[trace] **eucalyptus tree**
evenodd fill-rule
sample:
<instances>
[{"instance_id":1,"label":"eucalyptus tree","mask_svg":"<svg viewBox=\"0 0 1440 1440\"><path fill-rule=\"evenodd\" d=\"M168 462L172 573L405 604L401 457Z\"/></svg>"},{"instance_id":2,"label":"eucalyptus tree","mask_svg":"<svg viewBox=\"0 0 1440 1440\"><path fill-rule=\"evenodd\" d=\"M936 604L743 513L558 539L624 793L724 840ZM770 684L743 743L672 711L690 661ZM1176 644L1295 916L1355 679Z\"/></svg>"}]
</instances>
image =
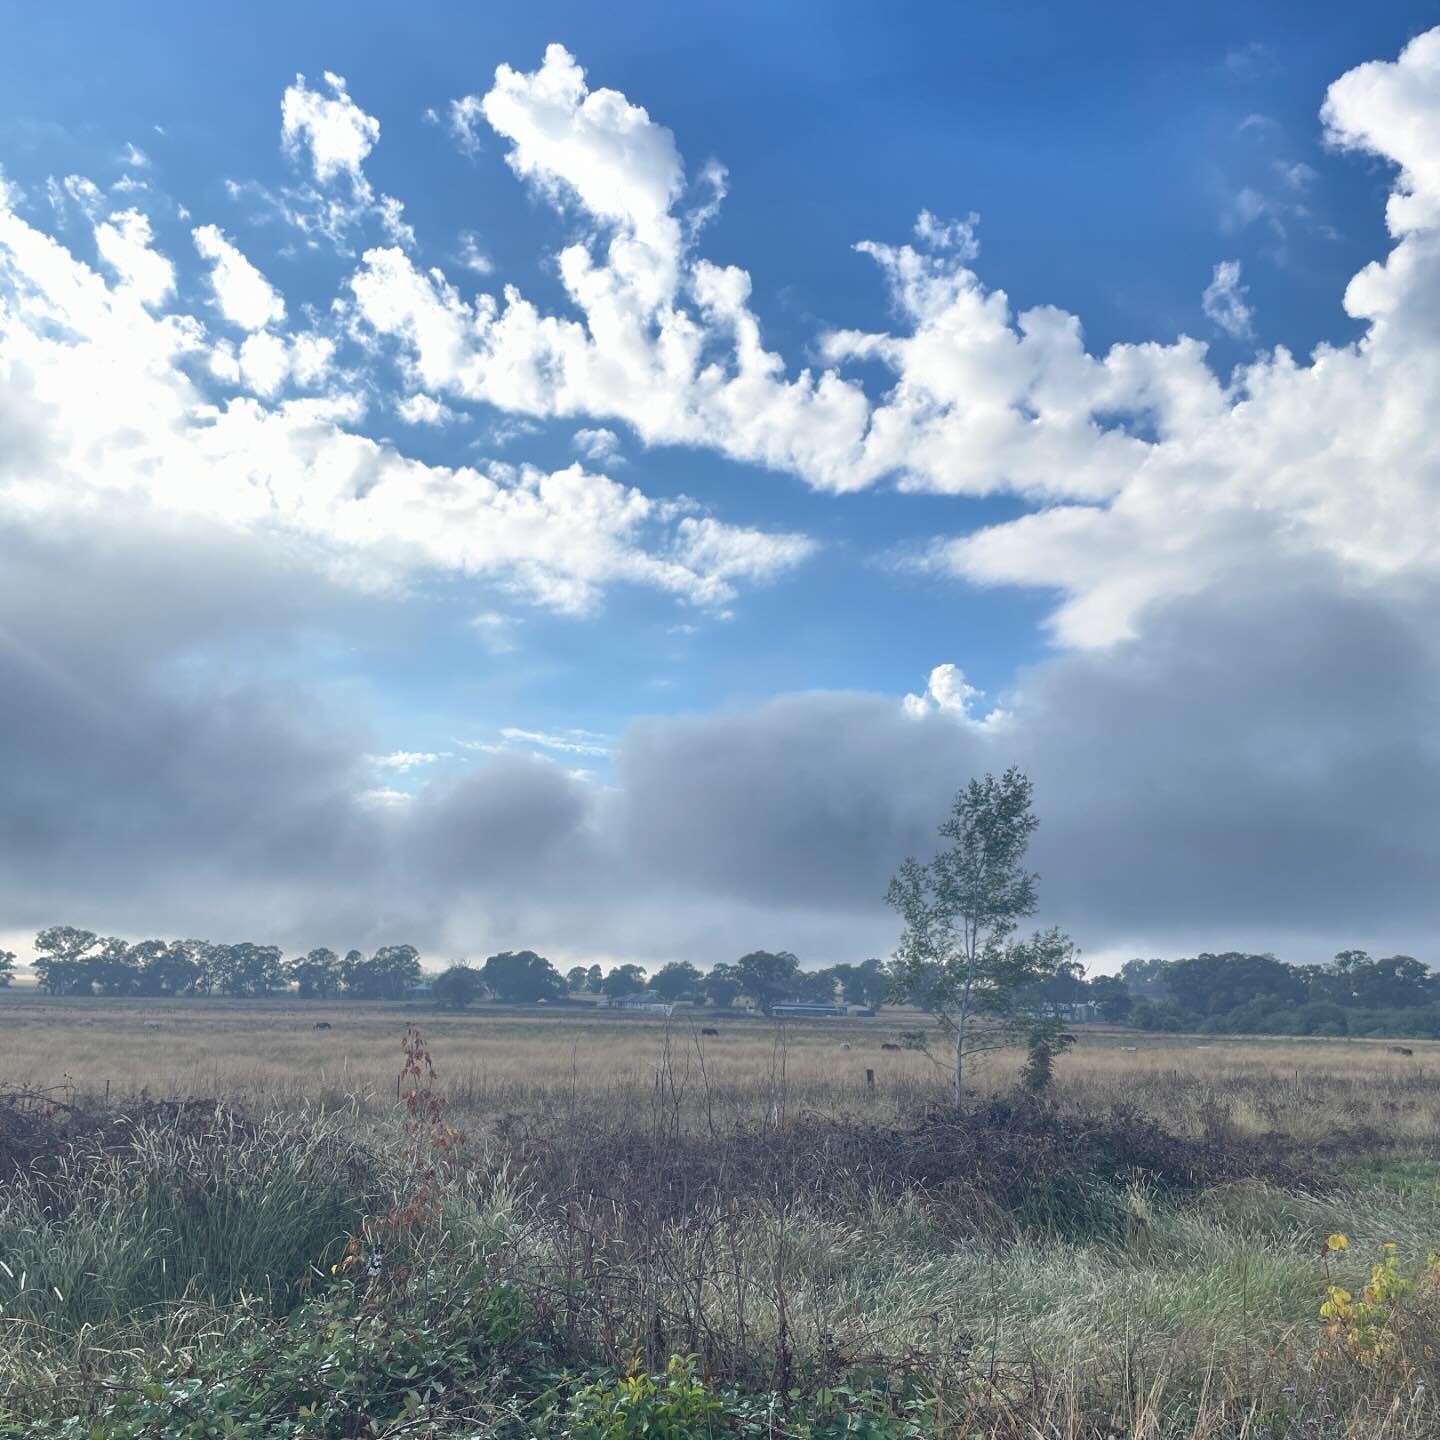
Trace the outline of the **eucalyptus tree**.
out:
<instances>
[{"instance_id":1,"label":"eucalyptus tree","mask_svg":"<svg viewBox=\"0 0 1440 1440\"><path fill-rule=\"evenodd\" d=\"M1037 876L1026 868L1026 853L1039 821L1032 808L1033 783L1014 766L1000 775L973 779L956 796L949 816L938 828L947 844L927 863L909 857L890 882L887 898L905 924L891 968L897 992L935 1014L953 1047L954 1098L960 1102L966 1058L972 1053L1027 1039L1033 1049L1058 1043L1059 1023L1038 1013L1032 998L1034 987L1055 975L1075 954L1073 943L1057 929L1038 933L1025 940L1015 938L1021 922L1038 908Z\"/></svg>"},{"instance_id":2,"label":"eucalyptus tree","mask_svg":"<svg viewBox=\"0 0 1440 1440\"><path fill-rule=\"evenodd\" d=\"M33 947L35 956L32 967L40 984L52 995L92 993L90 963L98 938L94 932L69 926L54 926L41 930L36 936Z\"/></svg>"},{"instance_id":3,"label":"eucalyptus tree","mask_svg":"<svg viewBox=\"0 0 1440 1440\"><path fill-rule=\"evenodd\" d=\"M286 968L288 975L297 985L300 996L307 998L329 999L337 992L341 981L341 961L335 951L325 947L316 947L303 956L291 961Z\"/></svg>"}]
</instances>

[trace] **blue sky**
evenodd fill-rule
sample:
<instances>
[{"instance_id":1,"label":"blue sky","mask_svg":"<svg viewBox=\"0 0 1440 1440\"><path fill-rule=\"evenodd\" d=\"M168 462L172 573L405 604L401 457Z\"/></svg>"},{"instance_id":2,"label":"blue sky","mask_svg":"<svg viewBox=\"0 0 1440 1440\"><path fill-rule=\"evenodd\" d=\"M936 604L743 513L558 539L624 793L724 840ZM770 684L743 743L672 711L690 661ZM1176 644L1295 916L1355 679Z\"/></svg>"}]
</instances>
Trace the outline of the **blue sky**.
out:
<instances>
[{"instance_id":1,"label":"blue sky","mask_svg":"<svg viewBox=\"0 0 1440 1440\"><path fill-rule=\"evenodd\" d=\"M55 172L116 173L117 136L142 146L161 185L195 213L222 225L289 298L327 306L340 278L331 255L289 254L294 236L225 193L224 179L285 183L275 99L297 73L341 72L357 102L381 120L383 140L367 169L378 188L402 198L426 261L444 263L474 233L501 278L554 301L553 253L567 226L523 194L493 141L469 158L424 113L482 87L500 63L530 68L553 39L568 45L595 84L618 88L670 129L693 166L714 155L729 168L732 188L706 237L706 253L750 270L768 342L798 366L819 328L885 324L887 296L855 241L904 239L919 212L981 216L981 274L1020 305L1054 303L1082 317L1089 347L1190 334L1208 341L1222 370L1255 348L1234 342L1204 316L1199 298L1217 260L1240 258L1264 342L1304 350L1354 332L1334 301L1349 276L1382 245L1383 170L1325 152L1314 116L1326 84L1358 57L1392 52L1420 27L1428 7L1278 7L1259 18L1248 5L1162 16L1146 5L1111 7L1102 21L1068 6L741 6L708 12L630 5L622 22L592 6L431 7L423 24L383 6L362 7L344 24L327 5L228 12L173 5L151 26L97 6L77 58L73 23L57 12L34 6L2 62L7 174L31 186ZM335 676L368 686L389 748L443 750L453 724L618 730L631 715L752 701L786 688L914 688L939 658L953 659L987 692L999 692L1044 646L1045 598L897 577L885 554L1013 512L1013 503L862 494L837 505L767 471L680 448L626 446L625 481L656 495L686 494L759 524L799 527L822 538L827 552L794 578L745 598L729 622L701 621L694 637L668 633L693 618L652 597L616 596L600 621L583 626L528 615L524 657L495 664L464 632L471 592L423 601ZM499 450L549 464L568 463L574 424L555 423ZM438 460L464 458L479 426L456 435L403 435L407 448ZM1245 190L1312 213L1243 221L1233 211ZM1300 163L1318 172L1298 201L1279 174Z\"/></svg>"},{"instance_id":2,"label":"blue sky","mask_svg":"<svg viewBox=\"0 0 1440 1440\"><path fill-rule=\"evenodd\" d=\"M95 614L29 592L1 614L18 685L133 650L134 713L165 706L163 767L195 745L236 805L269 759L187 731L244 702L285 718L275 745L311 753L331 822L355 847L327 857L310 902L275 875L231 877L217 855L193 903L137 891L72 839L10 871L14 931L64 918L113 928L235 923L262 895L285 936L311 938L312 908L370 937L404 923L449 950L526 939L567 953L724 955L732 922L812 937L825 959L884 944L883 853L861 868L860 901L756 896L743 878L661 877L607 832L667 744L717 723L759 727L739 750L779 763L765 716L835 691L906 714L939 748L890 793L933 793L933 821L968 767L1020 758L1070 795L1073 766L1109 775L1127 803L1156 787L1126 759L1160 744L1154 765L1179 774L1197 758L1167 718L1064 763L1053 728L1078 665L1160 674L1178 635L1210 624L1263 574L1252 616L1361 596L1401 630L1427 624L1429 472L1403 484L1414 508L1374 521L1352 465L1375 404L1343 431L1317 345L1367 364L1397 302L1346 302L1349 280L1407 244L1421 254L1430 221L1386 224L1391 194L1427 201L1422 139L1430 116L1429 6L1001 6L315 6L153 7L144 26L115 8L20 11L0 63L0 164L18 230L1 242L19 414L37 335L55 367L75 358L62 333L165 358L104 425L84 412L84 371L43 437L16 429L6 525L21 574L95 568ZM393 868L431 816L510 771L566 792L596 894L640 887L621 912L491 896L460 876L439 895ZM1225 939L1323 947L1291 846L1263 904L1244 899ZM1101 956L1203 942L1207 915L1190 901L1174 924L1116 896L1081 942ZM1254 795L1243 771L1284 732L1295 754L1417 741L1348 731L1316 741L1309 707L1277 713L1209 759ZM36 236L106 283L124 314L91 332L54 297ZM606 340L561 266L566 246L621 295L616 314L646 336L644 356ZM511 520L538 478L580 474L514 525L446 498L473 473ZM732 325L756 327L769 377L717 399L699 367L740 375ZM221 292L220 253L256 270L275 317L249 321ZM513 302L571 334L564 353L486 330ZM693 326L702 360L670 389L656 380L668 325ZM159 862L194 843L161 804L135 828ZM808 790L802 843L823 849L846 802ZM369 466L409 466L421 489L367 509ZM1197 825L1177 797L1169 876L1181 890ZM918 802L875 823L897 847L925 834ZM261 382L236 357L252 339L291 357ZM708 277L745 274L739 309L707 311ZM1309 491L1296 437L1311 434L1334 495ZM855 425L804 386L830 370ZM866 761L865 785L882 789L901 734ZM57 792L36 780L13 803L53 814ZM230 418L222 440L193 442L207 405ZM1397 454L1429 434L1413 414L1394 420ZM354 466L343 500L318 498L333 465ZM65 754L36 751L29 774L65 773ZM1349 663L1313 636L1315 673ZM190 418L146 430L175 394ZM817 745L836 744L837 717L816 713ZM1257 658L1215 653L1236 683ZM319 405L302 434L282 411ZM281 792L266 823L292 829Z\"/></svg>"}]
</instances>

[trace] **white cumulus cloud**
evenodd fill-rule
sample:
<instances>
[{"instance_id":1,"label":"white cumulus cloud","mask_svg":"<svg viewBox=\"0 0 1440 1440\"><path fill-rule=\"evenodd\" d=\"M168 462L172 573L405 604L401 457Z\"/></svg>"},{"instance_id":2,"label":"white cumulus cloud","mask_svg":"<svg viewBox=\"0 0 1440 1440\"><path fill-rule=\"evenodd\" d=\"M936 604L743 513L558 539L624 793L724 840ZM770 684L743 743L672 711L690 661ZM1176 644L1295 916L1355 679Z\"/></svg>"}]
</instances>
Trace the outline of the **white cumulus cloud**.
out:
<instances>
[{"instance_id":1,"label":"white cumulus cloud","mask_svg":"<svg viewBox=\"0 0 1440 1440\"><path fill-rule=\"evenodd\" d=\"M396 403L395 410L408 425L438 426L450 423L458 418L456 412L442 402L422 392L418 392L400 397Z\"/></svg>"},{"instance_id":2,"label":"white cumulus cloud","mask_svg":"<svg viewBox=\"0 0 1440 1440\"><path fill-rule=\"evenodd\" d=\"M173 266L155 250L145 217L128 211L96 227L101 253L118 278L115 286L9 208L0 208L0 289L19 297L0 309L0 372L7 376L1 419L10 428L0 470L0 516L13 523L92 524L110 508L133 526L184 516L304 547L332 578L373 588L400 585L425 572L486 577L535 604L576 615L594 611L613 585L645 586L694 604L728 606L741 582L773 579L802 561L814 548L804 536L762 534L694 514L574 465L561 469L429 465L347 428L362 414L363 402L349 393L285 398L292 387L323 387L334 364L335 341L324 335L254 331L237 347L223 341L207 346L202 322L184 313L153 315L134 302L156 305L173 290ZM191 378L189 360L204 351L215 379L253 392L219 402Z\"/></svg>"},{"instance_id":3,"label":"white cumulus cloud","mask_svg":"<svg viewBox=\"0 0 1440 1440\"><path fill-rule=\"evenodd\" d=\"M647 112L614 89L588 90L583 70L561 44L549 45L540 69L527 75L504 64L497 69L494 88L480 101L479 109L492 128L513 142L506 160L514 171L548 195L562 200L572 197L590 214L625 228L658 255L674 251L680 230L670 210L683 188L683 166L671 132L651 121Z\"/></svg>"},{"instance_id":4,"label":"white cumulus cloud","mask_svg":"<svg viewBox=\"0 0 1440 1440\"><path fill-rule=\"evenodd\" d=\"M1412 39L1397 61L1372 61L1352 69L1330 86L1322 112L1329 141L1336 146L1384 156L1399 167L1399 176L1386 208L1391 234L1400 237L1440 226L1440 151L1435 142L1440 129L1440 27Z\"/></svg>"},{"instance_id":5,"label":"white cumulus cloud","mask_svg":"<svg viewBox=\"0 0 1440 1440\"><path fill-rule=\"evenodd\" d=\"M599 464L609 464L624 463L618 435L612 430L605 427L592 428L582 428L576 431L572 439L573 448L585 458Z\"/></svg>"},{"instance_id":6,"label":"white cumulus cloud","mask_svg":"<svg viewBox=\"0 0 1440 1440\"><path fill-rule=\"evenodd\" d=\"M149 219L141 212L132 209L116 213L95 227L95 238L100 257L118 277L123 287L145 305L153 307L162 304L175 288L175 271L170 260L153 248L153 232Z\"/></svg>"},{"instance_id":7,"label":"white cumulus cloud","mask_svg":"<svg viewBox=\"0 0 1440 1440\"><path fill-rule=\"evenodd\" d=\"M192 233L198 253L212 264L210 281L216 301L225 317L240 328L253 331L281 322L285 315L284 301L259 270L229 241L217 226L207 225L196 228Z\"/></svg>"},{"instance_id":8,"label":"white cumulus cloud","mask_svg":"<svg viewBox=\"0 0 1440 1440\"><path fill-rule=\"evenodd\" d=\"M379 119L366 113L350 98L344 77L326 71L323 78L329 94L310 88L301 74L285 91L282 100L282 143L294 159L307 163L316 182L324 185L340 176L346 176L357 194L370 195L370 187L362 165L380 138Z\"/></svg>"},{"instance_id":9,"label":"white cumulus cloud","mask_svg":"<svg viewBox=\"0 0 1440 1440\"><path fill-rule=\"evenodd\" d=\"M925 693L919 695L911 693L904 697L903 706L907 714L919 718L937 712L981 728L999 728L1009 717L1003 709L996 707L979 716L972 712L972 702L983 699L985 692L971 685L960 668L952 663L944 663L932 668Z\"/></svg>"},{"instance_id":10,"label":"white cumulus cloud","mask_svg":"<svg viewBox=\"0 0 1440 1440\"><path fill-rule=\"evenodd\" d=\"M349 94L345 78L327 70L323 78L329 94L309 87L301 73L281 96L281 147L312 183L276 196L260 191L273 206L304 234L323 236L339 249L345 249L347 231L372 217L390 242L403 247L414 245L414 230L404 219L402 202L390 195L375 192L363 165L380 138L380 121L362 109Z\"/></svg>"},{"instance_id":11,"label":"white cumulus cloud","mask_svg":"<svg viewBox=\"0 0 1440 1440\"><path fill-rule=\"evenodd\" d=\"M469 109L508 142L510 165L545 197L589 216L595 232L561 250L557 261L571 313L546 311L512 287L468 302L438 270L422 272L397 248L370 249L351 283L359 319L391 340L413 385L488 403L517 417L586 419L588 429L623 420L645 444L692 445L797 474L819 490L846 492L892 479L902 491L1017 496L1037 507L1015 520L935 545L933 568L977 583L1031 586L1060 592L1052 628L1065 644L1107 645L1133 632L1149 606L1214 585L1279 553L1300 562L1332 564L1362 584L1428 567L1440 545L1429 416L1440 410L1440 347L1426 317L1436 311L1440 132L1440 29L1413 40L1398 60L1361 66L1332 85L1323 114L1331 144L1376 153L1400 167L1388 213L1397 248L1351 281L1343 306L1368 328L1356 343L1322 346L1306 361L1275 349L1222 380L1199 339L1120 344L1092 354L1077 316L1043 304L1018 312L974 271L974 223L920 218L921 247L866 241L857 247L877 264L899 322L885 331L836 330L818 338L827 369L788 374L783 359L765 348L746 272L699 258L673 215L684 173L672 134L617 91L591 88L573 57L552 46L535 72L500 67L494 87ZM1251 322L1238 267L1217 273L1208 308L1233 330ZM845 368L861 361L889 371L891 387L873 401Z\"/></svg>"}]
</instances>

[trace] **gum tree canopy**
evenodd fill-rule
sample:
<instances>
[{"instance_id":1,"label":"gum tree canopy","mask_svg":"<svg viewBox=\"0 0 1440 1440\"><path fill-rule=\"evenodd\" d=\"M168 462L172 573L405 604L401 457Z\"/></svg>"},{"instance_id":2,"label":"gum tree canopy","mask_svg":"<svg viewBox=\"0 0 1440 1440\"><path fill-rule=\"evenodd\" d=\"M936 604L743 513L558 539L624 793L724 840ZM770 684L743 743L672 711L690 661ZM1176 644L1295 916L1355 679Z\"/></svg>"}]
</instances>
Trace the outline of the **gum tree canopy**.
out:
<instances>
[{"instance_id":1,"label":"gum tree canopy","mask_svg":"<svg viewBox=\"0 0 1440 1440\"><path fill-rule=\"evenodd\" d=\"M905 922L892 967L897 994L935 1013L953 1045L955 1100L960 1103L966 1055L1025 1038L1032 1048L1055 1048L1060 1022L1036 1012L1033 987L1053 977L1074 955L1074 946L1060 930L1039 931L1027 939L1016 939L1019 923L1037 910L1037 876L1024 867L1028 843L1040 823L1032 810L1032 782L1013 766L998 778L973 779L955 796L950 815L938 828L947 845L927 864L909 857L891 881L887 898Z\"/></svg>"}]
</instances>

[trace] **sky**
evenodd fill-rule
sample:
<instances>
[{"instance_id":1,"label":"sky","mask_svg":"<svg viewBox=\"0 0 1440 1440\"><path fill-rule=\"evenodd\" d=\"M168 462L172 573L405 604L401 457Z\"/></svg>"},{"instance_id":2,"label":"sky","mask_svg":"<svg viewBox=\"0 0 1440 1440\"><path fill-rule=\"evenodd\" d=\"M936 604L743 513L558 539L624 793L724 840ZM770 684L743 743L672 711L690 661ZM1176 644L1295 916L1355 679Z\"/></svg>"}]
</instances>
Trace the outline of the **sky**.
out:
<instances>
[{"instance_id":1,"label":"sky","mask_svg":"<svg viewBox=\"0 0 1440 1440\"><path fill-rule=\"evenodd\" d=\"M0 60L0 943L21 951L39 926L344 948L415 942L431 963L528 946L566 964L730 960L753 948L791 949L809 966L888 954L899 932L884 887L905 855L928 853L953 793L972 775L1020 764L1035 780L1042 907L1100 971L1131 957L1243 948L1314 961L1351 946L1440 959L1440 109L1440 32L1432 5L1106 6L1103 17L1066 5L408 6L152 6L146 26L114 7L17 9Z\"/></svg>"}]
</instances>

